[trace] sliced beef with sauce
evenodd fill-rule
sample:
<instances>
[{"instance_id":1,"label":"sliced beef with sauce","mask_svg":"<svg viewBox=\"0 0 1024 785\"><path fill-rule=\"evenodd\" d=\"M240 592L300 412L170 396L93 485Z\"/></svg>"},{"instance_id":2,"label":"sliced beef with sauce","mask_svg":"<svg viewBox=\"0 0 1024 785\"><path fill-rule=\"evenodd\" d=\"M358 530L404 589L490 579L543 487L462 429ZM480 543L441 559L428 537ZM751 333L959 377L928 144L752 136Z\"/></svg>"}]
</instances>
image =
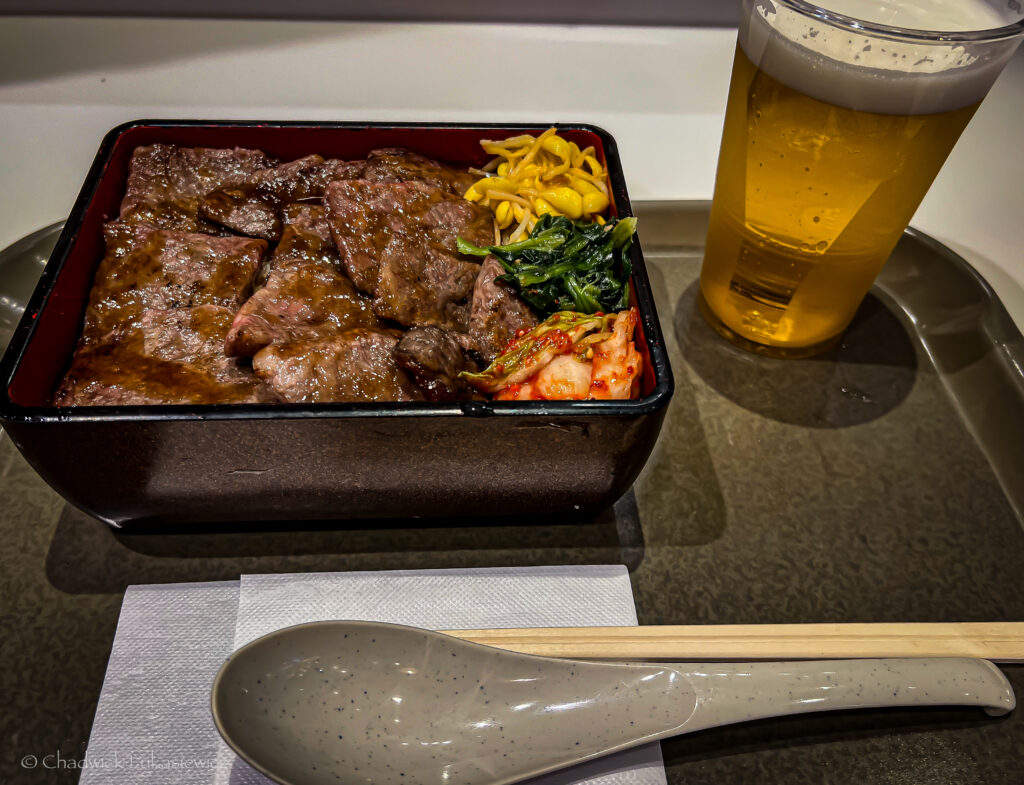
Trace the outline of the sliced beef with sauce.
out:
<instances>
[{"instance_id":1,"label":"sliced beef with sauce","mask_svg":"<svg viewBox=\"0 0 1024 785\"><path fill-rule=\"evenodd\" d=\"M298 258L312 261L341 270L341 261L333 239L325 208L320 204L297 203L288 205L282 210L283 232L269 260L269 268L278 260L294 259Z\"/></svg>"},{"instance_id":2,"label":"sliced beef with sauce","mask_svg":"<svg viewBox=\"0 0 1024 785\"><path fill-rule=\"evenodd\" d=\"M264 285L271 270L276 262L295 259L305 259L342 272L343 268L326 219L326 211L322 205L306 203L296 203L285 206L281 212L283 227L282 236L274 247L271 255L266 258L254 284L258 287Z\"/></svg>"},{"instance_id":3,"label":"sliced beef with sauce","mask_svg":"<svg viewBox=\"0 0 1024 785\"><path fill-rule=\"evenodd\" d=\"M330 227L346 270L357 287L368 294L376 295L381 275L381 262L386 252L395 257L394 265L402 264L401 260L430 246L437 254L446 254L455 261L456 238L460 236L476 244L490 242L493 235L493 219L489 210L421 182L373 183L364 180L334 181L327 188L325 199ZM391 292L384 292L382 302L392 299Z\"/></svg>"},{"instance_id":4,"label":"sliced beef with sauce","mask_svg":"<svg viewBox=\"0 0 1024 785\"><path fill-rule=\"evenodd\" d=\"M367 161L363 159L343 161L337 161L333 172L335 180L348 180L361 179L365 170Z\"/></svg>"},{"instance_id":5,"label":"sliced beef with sauce","mask_svg":"<svg viewBox=\"0 0 1024 785\"><path fill-rule=\"evenodd\" d=\"M190 231L216 231L216 226L199 216L199 206L204 197L217 189L241 184L257 172L273 166L276 162L258 150L242 149L187 148L168 144L155 144L136 148L130 162L126 190L120 209L120 220L131 223L144 223L156 228Z\"/></svg>"},{"instance_id":6,"label":"sliced beef with sauce","mask_svg":"<svg viewBox=\"0 0 1024 785\"><path fill-rule=\"evenodd\" d=\"M238 311L225 342L225 352L231 356L251 356L267 345L332 335L353 327L377 327L380 321L371 308L371 301L357 290L341 270L340 260L331 238L323 206L290 205L285 211L285 230L267 266L268 272L263 284Z\"/></svg>"},{"instance_id":7,"label":"sliced beef with sauce","mask_svg":"<svg viewBox=\"0 0 1024 785\"><path fill-rule=\"evenodd\" d=\"M462 370L477 370L476 359L497 353L516 330L536 324L527 307L493 279L502 269L492 257L481 266L456 254L456 240L460 236L479 246L494 241L492 212L462 198L474 177L406 150L376 149L363 161L326 160L316 154L281 165L258 150L189 148L158 144L135 150L120 217L104 228L107 245L86 310L84 331L68 371L54 398L60 406L211 403L453 400L476 397L457 377ZM264 239L227 236L224 228ZM264 261L268 240L277 240L273 254ZM388 323L413 328L404 333L383 326Z\"/></svg>"},{"instance_id":8,"label":"sliced beef with sauce","mask_svg":"<svg viewBox=\"0 0 1024 785\"><path fill-rule=\"evenodd\" d=\"M424 238L404 235L392 238L382 255L373 307L377 314L406 326L432 324L461 332L467 331L469 324L469 299L481 265L465 261Z\"/></svg>"},{"instance_id":9,"label":"sliced beef with sauce","mask_svg":"<svg viewBox=\"0 0 1024 785\"><path fill-rule=\"evenodd\" d=\"M505 272L499 260L492 255L488 255L482 264L474 287L468 333L468 346L473 349L488 363L494 360L519 330L530 330L538 324L538 320L529 307L507 284L495 279Z\"/></svg>"},{"instance_id":10,"label":"sliced beef with sauce","mask_svg":"<svg viewBox=\"0 0 1024 785\"><path fill-rule=\"evenodd\" d=\"M394 356L398 365L409 372L427 400L432 401L459 400L474 397L474 391L465 383L459 379L459 373L465 370L478 370L467 362L458 338L450 332L432 325L411 328L404 334L395 347Z\"/></svg>"},{"instance_id":11,"label":"sliced beef with sauce","mask_svg":"<svg viewBox=\"0 0 1024 785\"><path fill-rule=\"evenodd\" d=\"M416 180L461 196L475 180L468 173L451 168L423 156L400 149L385 149L371 152L366 160L354 161L327 160L315 154L257 171L240 182L228 183L206 194L199 206L200 216L241 234L271 240L280 238L282 227L279 212L282 205L302 200L322 197L327 184L332 180L361 178L369 181L387 183Z\"/></svg>"},{"instance_id":12,"label":"sliced beef with sauce","mask_svg":"<svg viewBox=\"0 0 1024 785\"><path fill-rule=\"evenodd\" d=\"M190 308L146 310L135 323L118 328L96 343L79 347L55 397L55 404L61 406L230 403L246 403L276 400L276 396L256 378L251 369L224 355L223 344L233 316L232 310L216 305L203 305Z\"/></svg>"},{"instance_id":13,"label":"sliced beef with sauce","mask_svg":"<svg viewBox=\"0 0 1024 785\"><path fill-rule=\"evenodd\" d=\"M265 241L167 230L138 231L123 239L125 244L110 243L98 269L86 312L82 343L93 343L120 328L136 324L146 311L212 305L222 306L234 312L247 298L267 245Z\"/></svg>"},{"instance_id":14,"label":"sliced beef with sauce","mask_svg":"<svg viewBox=\"0 0 1024 785\"><path fill-rule=\"evenodd\" d=\"M389 183L407 181L418 181L438 188L454 195L461 197L477 179L466 170L450 167L427 157L399 148L387 148L370 151L359 178L374 182Z\"/></svg>"},{"instance_id":15,"label":"sliced beef with sauce","mask_svg":"<svg viewBox=\"0 0 1024 785\"><path fill-rule=\"evenodd\" d=\"M85 327L72 363L55 396L57 406L248 402L274 398L246 367L225 356L222 346L235 311L247 295L267 245L264 241L149 228L128 222L115 222L107 227L108 250L98 269L85 316Z\"/></svg>"},{"instance_id":16,"label":"sliced beef with sauce","mask_svg":"<svg viewBox=\"0 0 1024 785\"><path fill-rule=\"evenodd\" d=\"M156 229L152 224L142 222L136 223L118 219L104 224L103 231L106 250L104 261L100 264L106 263L111 257L122 257L138 246L142 245Z\"/></svg>"},{"instance_id":17,"label":"sliced beef with sauce","mask_svg":"<svg viewBox=\"0 0 1024 785\"><path fill-rule=\"evenodd\" d=\"M279 214L282 206L302 200L322 198L327 182L340 176L349 176L362 169L347 162L323 159L320 155L311 155L256 172L240 183L226 185L206 195L200 205L200 213L203 217L229 228L241 234L276 241L282 234L282 221Z\"/></svg>"},{"instance_id":18,"label":"sliced beef with sauce","mask_svg":"<svg viewBox=\"0 0 1024 785\"><path fill-rule=\"evenodd\" d=\"M359 401L385 402L422 400L423 396L406 372L398 366L392 354L400 336L393 330L354 328L329 338L268 345L253 357L253 367L257 375L283 400L290 403L309 403Z\"/></svg>"},{"instance_id":19,"label":"sliced beef with sauce","mask_svg":"<svg viewBox=\"0 0 1024 785\"><path fill-rule=\"evenodd\" d=\"M351 279L360 290L371 295L375 293L379 274L379 260L391 237L402 233L405 222L402 215L402 209L411 185L395 187L369 183L361 180L335 181L327 187L324 200L330 228L344 267Z\"/></svg>"},{"instance_id":20,"label":"sliced beef with sauce","mask_svg":"<svg viewBox=\"0 0 1024 785\"><path fill-rule=\"evenodd\" d=\"M370 300L356 290L351 281L336 269L303 259L287 259L275 263L264 286L255 292L236 314L225 344L225 352L231 356L251 356L267 345L332 335L352 327L377 327L381 322L373 312Z\"/></svg>"}]
</instances>

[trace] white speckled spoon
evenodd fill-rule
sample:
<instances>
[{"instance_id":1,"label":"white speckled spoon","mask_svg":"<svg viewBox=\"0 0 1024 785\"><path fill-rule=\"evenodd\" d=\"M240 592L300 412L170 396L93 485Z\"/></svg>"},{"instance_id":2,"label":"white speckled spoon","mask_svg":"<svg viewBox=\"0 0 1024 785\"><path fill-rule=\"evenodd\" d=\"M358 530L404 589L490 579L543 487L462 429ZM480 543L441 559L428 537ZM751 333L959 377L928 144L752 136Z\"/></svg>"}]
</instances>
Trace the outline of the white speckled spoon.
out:
<instances>
[{"instance_id":1,"label":"white speckled spoon","mask_svg":"<svg viewBox=\"0 0 1024 785\"><path fill-rule=\"evenodd\" d=\"M751 719L824 710L881 706L976 705L995 715L1013 710L1016 698L1002 673L988 661L967 659L892 659L757 663L656 664L580 662L512 653L416 628L369 622L323 622L290 627L259 639L240 649L222 667L213 685L212 712L218 729L231 748L256 769L286 785L448 785L504 785L664 737Z\"/></svg>"}]
</instances>

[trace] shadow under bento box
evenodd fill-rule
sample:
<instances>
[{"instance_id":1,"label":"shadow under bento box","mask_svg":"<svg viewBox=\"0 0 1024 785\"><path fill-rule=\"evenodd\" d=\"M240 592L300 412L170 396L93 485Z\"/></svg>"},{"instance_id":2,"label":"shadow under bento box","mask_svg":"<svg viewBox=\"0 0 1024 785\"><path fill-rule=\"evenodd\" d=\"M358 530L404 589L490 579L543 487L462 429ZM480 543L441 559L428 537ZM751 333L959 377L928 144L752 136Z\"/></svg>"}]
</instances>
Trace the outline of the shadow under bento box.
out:
<instances>
[{"instance_id":1,"label":"shadow under bento box","mask_svg":"<svg viewBox=\"0 0 1024 785\"><path fill-rule=\"evenodd\" d=\"M332 520L392 517L590 514L611 504L630 487L654 447L674 385L639 243L632 244L632 298L641 313L636 342L644 361L640 398L626 401L478 401L454 402L104 406L54 407L50 401L74 353L95 272L104 252L103 224L117 216L134 148L159 142L184 146L256 148L285 161L314 153L327 157L354 160L377 148L400 147L453 164L482 165L487 159L478 142L545 130L542 125L489 125L164 121L135 121L114 129L105 137L82 190L0 366L0 421L15 444L40 475L70 503L110 524L290 520ZM632 215L615 143L607 132L589 125L562 125L558 132L581 147L592 145L609 172L613 214Z\"/></svg>"}]
</instances>

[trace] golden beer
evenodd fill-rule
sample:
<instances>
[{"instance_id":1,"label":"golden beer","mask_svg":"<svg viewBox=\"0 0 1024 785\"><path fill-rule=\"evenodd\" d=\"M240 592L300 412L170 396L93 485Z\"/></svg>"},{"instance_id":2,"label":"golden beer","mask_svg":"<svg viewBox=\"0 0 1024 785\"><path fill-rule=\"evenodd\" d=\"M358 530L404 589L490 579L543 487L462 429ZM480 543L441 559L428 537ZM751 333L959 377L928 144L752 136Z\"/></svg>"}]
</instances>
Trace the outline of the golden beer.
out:
<instances>
[{"instance_id":1,"label":"golden beer","mask_svg":"<svg viewBox=\"0 0 1024 785\"><path fill-rule=\"evenodd\" d=\"M705 315L718 331L743 346L746 340L777 356L806 356L829 347L845 329L994 77L973 80L975 89L965 90L943 74L886 73L880 84L870 85L858 54L844 55L846 62L811 58L790 42L768 60L773 68L756 67L744 50L742 33L736 50L700 285ZM887 55L883 40L874 54L874 62ZM761 59L772 49L757 42ZM907 54L895 47L893 57Z\"/></svg>"}]
</instances>

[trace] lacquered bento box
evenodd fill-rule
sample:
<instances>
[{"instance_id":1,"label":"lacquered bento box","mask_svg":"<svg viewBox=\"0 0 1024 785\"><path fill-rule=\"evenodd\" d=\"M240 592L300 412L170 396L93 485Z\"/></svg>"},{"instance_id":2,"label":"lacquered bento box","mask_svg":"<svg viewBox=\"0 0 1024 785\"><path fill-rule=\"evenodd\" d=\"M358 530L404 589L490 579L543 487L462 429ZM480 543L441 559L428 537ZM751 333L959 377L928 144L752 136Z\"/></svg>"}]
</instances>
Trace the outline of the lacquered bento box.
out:
<instances>
[{"instance_id":1,"label":"lacquered bento box","mask_svg":"<svg viewBox=\"0 0 1024 785\"><path fill-rule=\"evenodd\" d=\"M635 342L645 362L639 399L616 401L489 401L374 403L105 406L56 407L50 402L75 349L96 268L104 253L103 224L117 216L133 149L158 142L186 146L255 148L284 159L315 153L341 159L360 158L376 147L401 147L449 163L480 166L487 158L478 141L544 131L545 125L490 125L165 121L133 121L112 130L104 139L84 185L0 367L0 420L9 436L40 475L70 503L109 523L322 520L410 517L588 514L611 504L631 486L654 446L674 387L639 241L632 244L632 298L641 313ZM592 144L609 173L613 213L621 217L632 214L615 142L607 132L589 125L560 125L558 133L581 147Z\"/></svg>"}]
</instances>

